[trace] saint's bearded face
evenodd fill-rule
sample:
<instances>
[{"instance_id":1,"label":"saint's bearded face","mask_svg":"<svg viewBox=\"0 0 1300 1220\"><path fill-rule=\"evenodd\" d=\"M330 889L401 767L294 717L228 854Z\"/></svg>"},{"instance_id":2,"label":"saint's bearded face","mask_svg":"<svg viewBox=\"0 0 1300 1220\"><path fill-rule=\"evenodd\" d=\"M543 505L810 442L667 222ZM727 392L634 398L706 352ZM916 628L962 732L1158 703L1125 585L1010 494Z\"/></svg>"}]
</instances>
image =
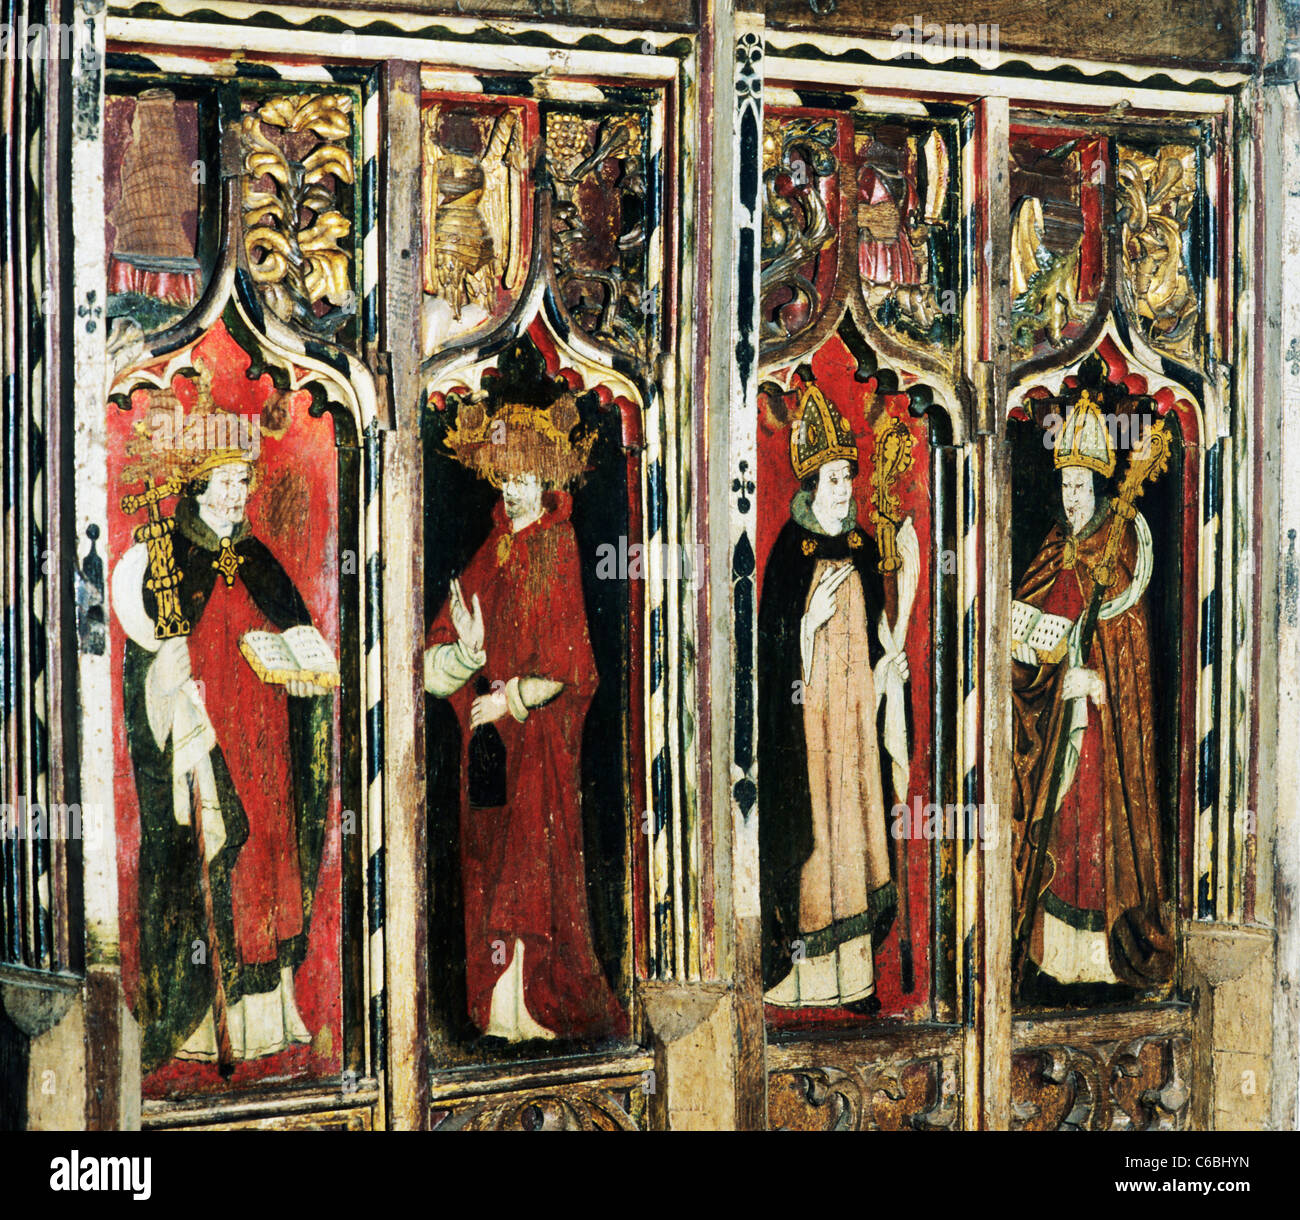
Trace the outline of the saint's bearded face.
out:
<instances>
[{"instance_id":1,"label":"saint's bearded face","mask_svg":"<svg viewBox=\"0 0 1300 1220\"><path fill-rule=\"evenodd\" d=\"M1095 511L1095 496L1092 472L1084 467L1071 466L1061 469L1062 503L1072 533L1077 534L1091 519Z\"/></svg>"},{"instance_id":2,"label":"saint's bearded face","mask_svg":"<svg viewBox=\"0 0 1300 1220\"><path fill-rule=\"evenodd\" d=\"M819 470L819 480L812 504L813 511L819 520L830 521L842 521L848 514L852 498L853 476L848 460L839 459L828 463Z\"/></svg>"},{"instance_id":3,"label":"saint's bearded face","mask_svg":"<svg viewBox=\"0 0 1300 1220\"><path fill-rule=\"evenodd\" d=\"M535 473L526 473L505 479L502 485L503 504L506 514L511 520L530 519L540 514L541 510L543 487L540 479Z\"/></svg>"},{"instance_id":4,"label":"saint's bearded face","mask_svg":"<svg viewBox=\"0 0 1300 1220\"><path fill-rule=\"evenodd\" d=\"M217 467L211 474L206 489L196 497L196 501L205 511L205 515L219 526L235 525L244 519L249 493L250 467L244 462L235 462Z\"/></svg>"}]
</instances>

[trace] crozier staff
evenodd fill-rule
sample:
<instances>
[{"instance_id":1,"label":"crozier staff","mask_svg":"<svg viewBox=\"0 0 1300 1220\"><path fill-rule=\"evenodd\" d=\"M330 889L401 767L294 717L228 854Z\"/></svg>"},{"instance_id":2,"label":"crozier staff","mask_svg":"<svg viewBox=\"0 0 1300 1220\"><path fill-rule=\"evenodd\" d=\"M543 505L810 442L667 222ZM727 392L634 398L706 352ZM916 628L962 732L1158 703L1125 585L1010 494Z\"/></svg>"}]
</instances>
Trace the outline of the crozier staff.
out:
<instances>
[{"instance_id":1,"label":"crozier staff","mask_svg":"<svg viewBox=\"0 0 1300 1220\"><path fill-rule=\"evenodd\" d=\"M1144 517L1132 505L1146 477L1156 474L1168 452L1164 432L1132 456L1124 486L1114 501L1097 496L1098 481L1114 474L1116 459L1104 418L1085 391L1066 419L1054 443L1054 465L1060 471L1063 517L1048 533L1014 595L1024 623L1044 615L1061 639L1013 640L1013 757L1016 781L1013 826L1015 962L1019 984L1031 968L1063 984L1123 984L1148 989L1169 981L1173 967L1172 921L1163 856L1157 781L1148 599L1153 563L1152 536Z\"/></svg>"},{"instance_id":2,"label":"crozier staff","mask_svg":"<svg viewBox=\"0 0 1300 1220\"><path fill-rule=\"evenodd\" d=\"M768 559L759 609L759 750L761 777L759 828L765 1002L782 1008L849 1006L867 1014L878 1010L874 953L894 922L898 903L885 830L897 761L906 777L907 746L901 704L895 719L902 741L883 725L885 693L904 701L909 674L905 652L906 614L890 623L878 544L858 524L852 486L858 470L858 448L847 422L814 385L802 393L800 417L791 432L791 462L801 487ZM919 551L910 518L897 531L898 585L915 589Z\"/></svg>"}]
</instances>

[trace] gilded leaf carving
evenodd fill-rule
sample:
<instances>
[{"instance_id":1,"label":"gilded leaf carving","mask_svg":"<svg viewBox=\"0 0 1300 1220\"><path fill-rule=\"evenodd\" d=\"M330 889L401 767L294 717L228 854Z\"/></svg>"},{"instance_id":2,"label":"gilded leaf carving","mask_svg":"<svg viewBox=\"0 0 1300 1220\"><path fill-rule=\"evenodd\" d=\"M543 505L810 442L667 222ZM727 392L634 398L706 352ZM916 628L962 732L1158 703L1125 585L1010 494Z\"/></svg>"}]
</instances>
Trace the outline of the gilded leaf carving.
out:
<instances>
[{"instance_id":1,"label":"gilded leaf carving","mask_svg":"<svg viewBox=\"0 0 1300 1220\"><path fill-rule=\"evenodd\" d=\"M351 254L340 243L350 235L352 224L337 205L337 185L354 183L355 169L350 151L340 142L350 138L352 99L348 94L278 96L243 118L240 127L244 158L243 199L244 241L249 273L261 289L265 303L276 316L318 338L331 338L355 311ZM303 155L304 136L310 149Z\"/></svg>"},{"instance_id":2,"label":"gilded leaf carving","mask_svg":"<svg viewBox=\"0 0 1300 1220\"><path fill-rule=\"evenodd\" d=\"M1195 350L1195 328L1200 306L1186 263L1188 228L1197 193L1196 149L1183 145L1167 145L1154 156L1134 148L1120 147L1118 169L1118 209L1122 230L1122 259L1125 293L1149 344L1182 360L1192 360Z\"/></svg>"}]
</instances>

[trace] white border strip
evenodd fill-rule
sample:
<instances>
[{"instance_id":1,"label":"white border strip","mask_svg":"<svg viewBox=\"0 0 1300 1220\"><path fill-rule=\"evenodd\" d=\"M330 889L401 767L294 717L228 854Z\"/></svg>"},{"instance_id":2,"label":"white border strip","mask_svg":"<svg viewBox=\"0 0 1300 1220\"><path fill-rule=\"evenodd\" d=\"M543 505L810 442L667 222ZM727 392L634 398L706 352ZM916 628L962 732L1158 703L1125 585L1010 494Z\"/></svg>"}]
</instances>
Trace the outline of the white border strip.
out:
<instances>
[{"instance_id":1,"label":"white border strip","mask_svg":"<svg viewBox=\"0 0 1300 1220\"><path fill-rule=\"evenodd\" d=\"M853 88L942 96L948 100L1004 97L1016 102L1048 102L1094 108L1099 106L1122 107L1126 114L1144 110L1218 116L1230 112L1232 98L1210 92L1192 93L1163 90L937 70L791 58L772 56L766 60L768 79L800 85L815 83ZM1235 77L1223 83L1227 88L1240 83L1242 78ZM853 47L867 47L871 44L854 42Z\"/></svg>"},{"instance_id":2,"label":"white border strip","mask_svg":"<svg viewBox=\"0 0 1300 1220\"><path fill-rule=\"evenodd\" d=\"M448 33L476 39L485 35L535 38L539 33L558 42L576 43L596 33L612 40L639 41L644 46L663 48L683 38L697 38L696 31L685 29L667 31L643 30L635 26L555 25L510 18L458 16L428 11L400 11L359 7L310 7L282 5L271 0L262 3L234 0L220 5L222 11L248 24L260 17L280 18L291 24L303 24L318 18L332 18L345 25L358 26L381 22L411 32L436 27ZM190 13L213 10L212 0L160 0L157 6L171 18L187 22ZM128 20L136 4L132 1L109 4L108 22ZM298 32L263 26L263 32L280 37ZM339 33L325 35L338 41Z\"/></svg>"},{"instance_id":3,"label":"white border strip","mask_svg":"<svg viewBox=\"0 0 1300 1220\"><path fill-rule=\"evenodd\" d=\"M388 60L423 62L463 69L468 48L462 43L397 36L345 35L298 30L291 31L248 25L210 25L178 21L108 17L107 28L109 42L266 54L290 54L336 62L352 59L366 63ZM549 47L476 45L472 49L475 73L546 73L554 75L608 75L614 63L620 76L667 82L676 80L681 61L672 57L611 51L590 52ZM232 10L251 6L230 5Z\"/></svg>"},{"instance_id":4,"label":"white border strip","mask_svg":"<svg viewBox=\"0 0 1300 1220\"><path fill-rule=\"evenodd\" d=\"M1061 58L1013 50L975 49L972 55L966 49L923 46L917 51L904 53L903 43L888 39L819 34L809 31L776 30L768 29L767 44L772 52L786 51L812 44L820 50L841 54L853 51L866 53L879 60L896 61L905 71L930 73L942 63L984 56L1000 67L1018 64L1046 73L1067 66L1091 77L1113 72L1137 80L1160 74L1181 85L1203 82L1226 88L1237 87L1250 79L1249 72L1117 63L1073 58ZM985 81L992 78L966 70L957 74L969 81ZM858 70L873 74L890 69L874 65L861 65ZM976 85L974 92L989 93L983 85ZM1083 89L1097 89L1107 86L1083 85Z\"/></svg>"}]
</instances>

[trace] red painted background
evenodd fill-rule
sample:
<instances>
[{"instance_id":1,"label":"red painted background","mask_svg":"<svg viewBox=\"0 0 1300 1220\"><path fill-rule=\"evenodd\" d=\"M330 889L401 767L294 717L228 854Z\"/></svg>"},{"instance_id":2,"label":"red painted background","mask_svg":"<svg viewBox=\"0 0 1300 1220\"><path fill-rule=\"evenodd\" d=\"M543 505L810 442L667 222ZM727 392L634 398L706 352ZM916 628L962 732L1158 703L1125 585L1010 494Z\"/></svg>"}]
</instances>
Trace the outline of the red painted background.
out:
<instances>
[{"instance_id":1,"label":"red painted background","mask_svg":"<svg viewBox=\"0 0 1300 1220\"><path fill-rule=\"evenodd\" d=\"M909 688L914 723L908 803L919 793L923 804L933 799L930 779L933 767L932 614L931 581L935 557L932 535L930 460L927 423L910 415L906 394L886 398L888 412L906 423L914 439L914 465L896 484L903 516L911 518L919 541L920 570L906 647L910 671ZM910 994L901 991L898 920L876 954L877 994L882 1004L881 1015L923 1019L931 1016L930 959L932 938L931 907L931 857L938 844L922 839L901 839L895 844L907 851L914 985ZM876 380L856 381L857 363L841 339L834 335L809 361L819 388L845 417L858 439L860 462L854 489L859 524L872 536L870 480L875 439L864 413L873 408ZM775 427L760 406L757 494L757 580L761 597L767 559L779 531L788 519L791 500L800 488L789 459L790 425ZM862 1019L842 1009L789 1010L767 1006L768 1024L783 1026Z\"/></svg>"},{"instance_id":2,"label":"red painted background","mask_svg":"<svg viewBox=\"0 0 1300 1220\"><path fill-rule=\"evenodd\" d=\"M314 419L306 412L311 396L302 391L285 396L290 422L279 441L263 433L247 513L254 533L270 548L304 598L316 627L339 655L338 575L339 571L337 458L329 417ZM145 1078L143 1090L146 1097L235 1089L248 1083L338 1074L342 1063L340 945L339 724L336 705L333 751L333 796L327 819L325 844L315 893L307 956L295 975L295 995L304 1023L316 1036L314 1043L238 1064L231 1080L223 1083L215 1066L173 1059ZM130 1005L134 1006L139 974L139 915L136 889L140 832L139 809L124 721L122 683L124 635L114 615L110 615L120 935L123 982ZM254 382L244 377L251 360L219 324L191 349L213 374L212 395L218 406L238 414L257 415L275 388L267 375ZM146 519L143 511L130 518L120 511L121 496L141 491L142 483L125 484L120 477L132 428L149 410L144 392L135 393L130 411L108 407L109 505L107 549L110 572L134 540L131 532ZM308 492L305 533L272 534L267 499L284 478L299 477ZM193 384L178 376L171 383L186 410L193 404ZM163 514L170 517L177 502L173 498L162 504ZM149 371L161 372L174 357L161 361Z\"/></svg>"}]
</instances>

